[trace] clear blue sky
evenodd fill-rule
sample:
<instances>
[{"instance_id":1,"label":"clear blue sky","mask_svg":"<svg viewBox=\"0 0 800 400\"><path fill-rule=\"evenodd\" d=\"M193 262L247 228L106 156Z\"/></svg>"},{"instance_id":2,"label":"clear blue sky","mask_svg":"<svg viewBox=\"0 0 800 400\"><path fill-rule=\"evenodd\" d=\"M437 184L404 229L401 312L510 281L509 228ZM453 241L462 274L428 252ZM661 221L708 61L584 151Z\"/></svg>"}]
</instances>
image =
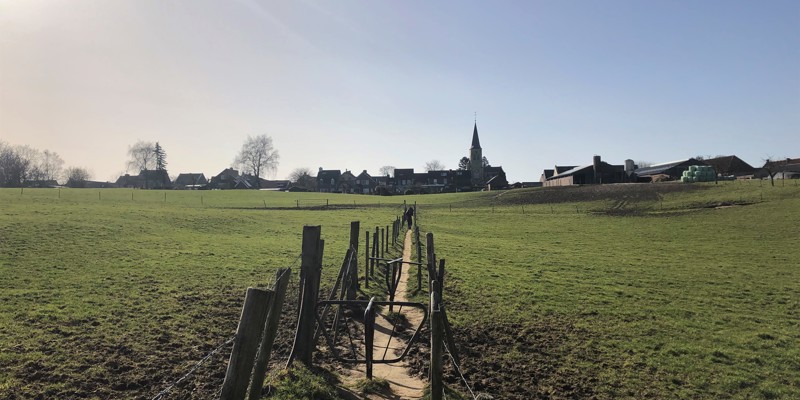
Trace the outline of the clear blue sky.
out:
<instances>
[{"instance_id":1,"label":"clear blue sky","mask_svg":"<svg viewBox=\"0 0 800 400\"><path fill-rule=\"evenodd\" d=\"M170 173L202 172L211 177L230 165L247 135L270 134L282 158L275 178L285 178L296 167L362 170L375 174L381 165L420 169L434 158L452 169L468 153L475 111L484 153L493 165L503 165L510 181L537 181L544 167L589 164L595 153L617 165L627 159L662 162L699 155L735 154L757 166L768 156L800 158L800 1L664 1L567 1L226 1L106 0L30 1L0 0L0 140L58 152L69 166L88 166L97 180L110 180L124 171L127 147L138 140L159 141L167 152Z\"/></svg>"}]
</instances>

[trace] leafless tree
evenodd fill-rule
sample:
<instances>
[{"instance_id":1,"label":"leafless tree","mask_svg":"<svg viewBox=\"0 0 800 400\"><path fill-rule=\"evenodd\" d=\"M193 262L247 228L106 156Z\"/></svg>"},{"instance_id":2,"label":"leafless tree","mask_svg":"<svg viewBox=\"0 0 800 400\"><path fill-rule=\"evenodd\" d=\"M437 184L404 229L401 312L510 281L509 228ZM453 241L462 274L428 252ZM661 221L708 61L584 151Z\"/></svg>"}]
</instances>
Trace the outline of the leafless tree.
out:
<instances>
[{"instance_id":1,"label":"leafless tree","mask_svg":"<svg viewBox=\"0 0 800 400\"><path fill-rule=\"evenodd\" d=\"M762 168L762 170L769 175L771 186L775 187L774 186L774 178L777 174L785 169L785 163L782 161L778 161L773 157L770 156L764 159L764 165Z\"/></svg>"},{"instance_id":2,"label":"leafless tree","mask_svg":"<svg viewBox=\"0 0 800 400\"><path fill-rule=\"evenodd\" d=\"M70 167L65 170L65 176L67 181L66 186L74 188L80 188L85 187L86 182L91 178L91 174L87 168L81 167Z\"/></svg>"},{"instance_id":3,"label":"leafless tree","mask_svg":"<svg viewBox=\"0 0 800 400\"><path fill-rule=\"evenodd\" d=\"M295 185L309 190L316 190L316 177L312 175L312 171L308 168L302 168L297 168L292 171L289 176L289 180Z\"/></svg>"},{"instance_id":4,"label":"leafless tree","mask_svg":"<svg viewBox=\"0 0 800 400\"><path fill-rule=\"evenodd\" d=\"M386 176L393 175L396 168L393 166L388 165L380 167L379 172L380 176Z\"/></svg>"},{"instance_id":5,"label":"leafless tree","mask_svg":"<svg viewBox=\"0 0 800 400\"><path fill-rule=\"evenodd\" d=\"M128 148L128 153L129 159L127 163L127 171L130 172L137 173L144 170L153 170L156 166L156 155L154 143L142 141L140 140Z\"/></svg>"},{"instance_id":6,"label":"leafless tree","mask_svg":"<svg viewBox=\"0 0 800 400\"><path fill-rule=\"evenodd\" d=\"M234 163L239 166L243 173L249 173L256 177L257 186L260 188L260 178L263 174L274 172L277 168L279 160L279 156L278 152L273 145L272 138L266 135L260 135L255 137L248 136L239 153L236 157Z\"/></svg>"},{"instance_id":7,"label":"leafless tree","mask_svg":"<svg viewBox=\"0 0 800 400\"><path fill-rule=\"evenodd\" d=\"M35 173L34 168L36 159L38 155L37 151L27 146L12 146L0 141L0 186L7 187L19 187L23 185L25 181L30 180Z\"/></svg>"},{"instance_id":8,"label":"leafless tree","mask_svg":"<svg viewBox=\"0 0 800 400\"><path fill-rule=\"evenodd\" d=\"M36 169L39 175L39 179L45 181L51 181L56 180L61 177L64 161L57 153L45 149L38 157Z\"/></svg>"},{"instance_id":9,"label":"leafless tree","mask_svg":"<svg viewBox=\"0 0 800 400\"><path fill-rule=\"evenodd\" d=\"M635 164L637 168L645 168L649 167L653 165L653 163L649 161L636 161Z\"/></svg>"},{"instance_id":10,"label":"leafless tree","mask_svg":"<svg viewBox=\"0 0 800 400\"><path fill-rule=\"evenodd\" d=\"M429 172L430 171L435 171L444 170L445 168L444 164L437 160L431 160L425 164L425 171Z\"/></svg>"}]
</instances>

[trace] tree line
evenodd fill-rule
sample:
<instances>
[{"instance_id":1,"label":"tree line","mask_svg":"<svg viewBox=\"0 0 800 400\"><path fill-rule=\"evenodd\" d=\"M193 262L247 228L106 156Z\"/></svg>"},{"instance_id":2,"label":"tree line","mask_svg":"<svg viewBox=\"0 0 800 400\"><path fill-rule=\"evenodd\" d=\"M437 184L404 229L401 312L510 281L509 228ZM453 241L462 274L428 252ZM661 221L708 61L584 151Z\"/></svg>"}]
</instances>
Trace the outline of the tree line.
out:
<instances>
[{"instance_id":1,"label":"tree line","mask_svg":"<svg viewBox=\"0 0 800 400\"><path fill-rule=\"evenodd\" d=\"M64 168L64 162L58 153L46 149L42 151L25 145L17 145L13 146L0 140L0 187L51 186L53 182L63 181L68 186L77 186L90 179L91 174L87 168L76 166Z\"/></svg>"}]
</instances>

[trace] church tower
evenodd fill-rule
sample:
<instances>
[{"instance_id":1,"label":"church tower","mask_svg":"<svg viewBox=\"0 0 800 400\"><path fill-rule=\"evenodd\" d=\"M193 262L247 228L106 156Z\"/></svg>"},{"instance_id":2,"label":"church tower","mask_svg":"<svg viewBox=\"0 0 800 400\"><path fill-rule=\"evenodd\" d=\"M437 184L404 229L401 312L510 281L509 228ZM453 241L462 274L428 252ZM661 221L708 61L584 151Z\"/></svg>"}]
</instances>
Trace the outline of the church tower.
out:
<instances>
[{"instance_id":1,"label":"church tower","mask_svg":"<svg viewBox=\"0 0 800 400\"><path fill-rule=\"evenodd\" d=\"M471 181L473 186L484 186L484 169L483 164L482 149L479 142L477 123L475 122L470 150L470 161Z\"/></svg>"}]
</instances>

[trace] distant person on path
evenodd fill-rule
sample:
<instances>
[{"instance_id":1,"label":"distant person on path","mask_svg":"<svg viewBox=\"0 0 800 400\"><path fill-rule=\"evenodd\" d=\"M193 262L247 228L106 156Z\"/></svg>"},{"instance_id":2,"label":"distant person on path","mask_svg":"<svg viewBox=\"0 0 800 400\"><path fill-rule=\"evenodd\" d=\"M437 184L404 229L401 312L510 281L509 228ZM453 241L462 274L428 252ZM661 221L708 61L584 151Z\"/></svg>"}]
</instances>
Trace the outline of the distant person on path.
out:
<instances>
[{"instance_id":1,"label":"distant person on path","mask_svg":"<svg viewBox=\"0 0 800 400\"><path fill-rule=\"evenodd\" d=\"M404 217L407 221L408 225L408 229L412 228L413 217L414 213L414 209L413 207L409 207L406 212Z\"/></svg>"}]
</instances>

